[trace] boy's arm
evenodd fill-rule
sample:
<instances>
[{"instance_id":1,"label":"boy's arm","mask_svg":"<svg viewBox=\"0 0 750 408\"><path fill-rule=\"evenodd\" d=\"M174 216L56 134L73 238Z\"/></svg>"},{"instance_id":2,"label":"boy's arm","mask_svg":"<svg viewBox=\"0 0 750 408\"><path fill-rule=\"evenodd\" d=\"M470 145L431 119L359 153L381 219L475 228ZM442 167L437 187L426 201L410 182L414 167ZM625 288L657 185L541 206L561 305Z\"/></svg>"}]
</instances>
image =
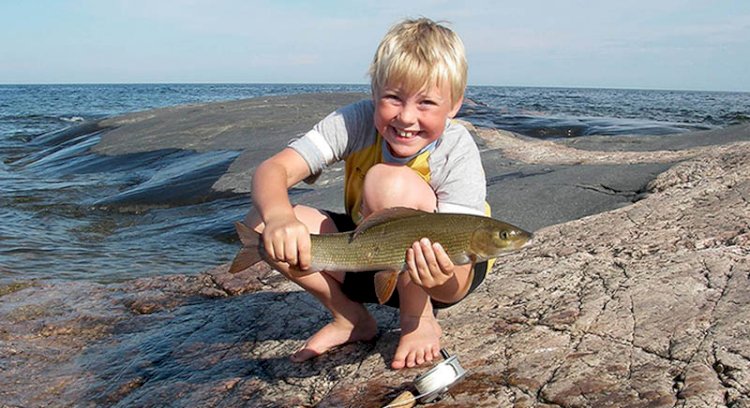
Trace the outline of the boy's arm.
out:
<instances>
[{"instance_id":1,"label":"boy's arm","mask_svg":"<svg viewBox=\"0 0 750 408\"><path fill-rule=\"evenodd\" d=\"M265 161L256 169L252 181L252 194L254 205L265 225L263 232L263 240L266 252L273 259L293 265L297 265L303 270L309 268L310 260L310 243L309 232L306 226L297 219L289 199L288 189L310 175L310 170L307 163L300 154L290 148L286 148Z\"/></svg>"}]
</instances>

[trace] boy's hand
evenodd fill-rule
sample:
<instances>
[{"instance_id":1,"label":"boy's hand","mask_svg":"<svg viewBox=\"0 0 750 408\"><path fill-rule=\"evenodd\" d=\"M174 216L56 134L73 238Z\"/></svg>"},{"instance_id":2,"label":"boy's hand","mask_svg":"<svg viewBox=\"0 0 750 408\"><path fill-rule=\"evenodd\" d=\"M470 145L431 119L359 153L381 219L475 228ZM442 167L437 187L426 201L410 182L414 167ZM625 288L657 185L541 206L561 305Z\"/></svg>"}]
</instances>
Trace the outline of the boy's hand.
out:
<instances>
[{"instance_id":1,"label":"boy's hand","mask_svg":"<svg viewBox=\"0 0 750 408\"><path fill-rule=\"evenodd\" d=\"M309 229L294 216L269 220L266 224L263 233L263 241L265 250L270 257L277 261L286 263L291 266L295 266L301 270L309 270L311 261L311 247Z\"/></svg>"},{"instance_id":2,"label":"boy's hand","mask_svg":"<svg viewBox=\"0 0 750 408\"><path fill-rule=\"evenodd\" d=\"M411 278L412 282L424 288L429 289L443 285L455 275L455 266L443 248L439 243L431 243L428 238L423 238L416 242L407 250L406 259L409 274Z\"/></svg>"}]
</instances>

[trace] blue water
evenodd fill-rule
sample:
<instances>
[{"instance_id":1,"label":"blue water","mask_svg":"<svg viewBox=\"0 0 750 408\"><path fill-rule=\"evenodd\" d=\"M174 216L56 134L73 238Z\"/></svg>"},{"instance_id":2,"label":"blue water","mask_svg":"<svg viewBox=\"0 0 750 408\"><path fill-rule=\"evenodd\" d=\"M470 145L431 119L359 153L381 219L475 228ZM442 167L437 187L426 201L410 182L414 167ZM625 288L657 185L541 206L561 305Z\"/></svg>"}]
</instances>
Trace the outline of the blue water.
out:
<instances>
[{"instance_id":1,"label":"blue water","mask_svg":"<svg viewBox=\"0 0 750 408\"><path fill-rule=\"evenodd\" d=\"M268 95L284 95L308 92L368 92L369 85L202 84L141 84L137 85L0 85L0 283L20 279L86 279L100 281L116 281L138 277L179 273L192 274L230 260L238 244L225 241L231 221L242 216L248 207L248 197L236 197L164 208L117 210L101 208L93 204L114 196L148 176L124 167L105 172L67 172L60 167L24 165L30 157L48 154L32 139L89 120L160 107L239 99ZM576 137L586 135L653 135L712 129L750 121L750 93L503 87L468 87L466 105L459 115L478 125L501 128L540 138Z\"/></svg>"}]
</instances>

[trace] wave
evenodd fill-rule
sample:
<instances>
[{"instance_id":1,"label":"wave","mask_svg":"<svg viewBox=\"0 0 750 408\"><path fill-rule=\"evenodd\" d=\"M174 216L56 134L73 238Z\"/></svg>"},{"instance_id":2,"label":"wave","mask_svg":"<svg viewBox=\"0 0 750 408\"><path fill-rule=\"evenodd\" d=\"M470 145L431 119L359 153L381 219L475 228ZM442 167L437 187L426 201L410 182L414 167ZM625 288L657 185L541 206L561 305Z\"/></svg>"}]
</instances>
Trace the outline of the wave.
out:
<instances>
[{"instance_id":1,"label":"wave","mask_svg":"<svg viewBox=\"0 0 750 408\"><path fill-rule=\"evenodd\" d=\"M20 114L14 115L0 115L0 121L13 121L36 120L63 121L61 122L81 122L86 120L83 116L76 114L64 114L60 115L50 114Z\"/></svg>"},{"instance_id":2,"label":"wave","mask_svg":"<svg viewBox=\"0 0 750 408\"><path fill-rule=\"evenodd\" d=\"M60 117L59 119L65 122L73 123L77 123L84 122L85 120L83 117L79 116L73 116L69 117Z\"/></svg>"},{"instance_id":3,"label":"wave","mask_svg":"<svg viewBox=\"0 0 750 408\"><path fill-rule=\"evenodd\" d=\"M538 112L525 112L521 114L501 113L481 108L475 105L470 108L462 111L460 117L478 126L502 129L531 137L544 139L567 138L595 135L663 135L680 133L697 130L708 130L721 126L711 121L706 121L691 123L672 122L640 119L627 119L611 117L561 116L553 116Z\"/></svg>"},{"instance_id":4,"label":"wave","mask_svg":"<svg viewBox=\"0 0 750 408\"><path fill-rule=\"evenodd\" d=\"M750 123L750 112L736 112L732 112L721 116L721 121L724 122L729 123L733 125L738 124Z\"/></svg>"}]
</instances>

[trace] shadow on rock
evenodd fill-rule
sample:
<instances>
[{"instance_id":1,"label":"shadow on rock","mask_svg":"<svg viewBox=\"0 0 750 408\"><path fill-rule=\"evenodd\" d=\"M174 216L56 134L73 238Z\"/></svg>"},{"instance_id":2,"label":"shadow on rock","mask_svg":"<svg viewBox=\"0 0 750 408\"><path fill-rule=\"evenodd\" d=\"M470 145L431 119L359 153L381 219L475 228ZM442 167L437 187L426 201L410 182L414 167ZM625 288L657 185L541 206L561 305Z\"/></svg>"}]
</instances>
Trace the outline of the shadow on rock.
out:
<instances>
[{"instance_id":1,"label":"shadow on rock","mask_svg":"<svg viewBox=\"0 0 750 408\"><path fill-rule=\"evenodd\" d=\"M381 354L387 354L370 342L346 345L310 362L295 364L287 358L316 330L329 320L328 313L306 293L299 291L272 272L264 274L262 270L254 275L258 283L250 284L254 276L244 275L247 285L243 296L227 296L228 279L223 279L221 270L194 276L175 276L138 280L115 287L82 282L62 282L32 285L3 295L0 311L0 346L5 350L0 383L17 385L2 390L2 400L11 405L32 406L49 402L53 395L56 402L64 405L85 402L109 406L213 406L221 403L262 405L280 400L295 401L292 405L306 405L323 395L311 396L306 390L314 384L323 392L368 359L382 360ZM375 313L379 320L394 325L394 315L385 309ZM250 293L264 286L268 291ZM271 391L267 384L278 384Z\"/></svg>"},{"instance_id":2,"label":"shadow on rock","mask_svg":"<svg viewBox=\"0 0 750 408\"><path fill-rule=\"evenodd\" d=\"M225 299L196 299L174 309L120 322L113 327L113 340L88 349L79 360L83 369L92 373L99 381L86 393L88 398L101 403L121 402L129 405L147 401L154 402L152 393L176 387L218 382L237 377L249 380L256 378L265 382L277 379L292 368L286 357L265 357L286 340L303 340L305 336L294 330L287 330L278 322L283 321L295 325L294 319L279 319L278 312L284 308L301 319L310 319L304 311L288 306L305 304L300 293L277 294L269 293L258 293ZM295 369L297 375L305 376L304 372ZM313 309L313 315L317 316L320 312Z\"/></svg>"}]
</instances>

